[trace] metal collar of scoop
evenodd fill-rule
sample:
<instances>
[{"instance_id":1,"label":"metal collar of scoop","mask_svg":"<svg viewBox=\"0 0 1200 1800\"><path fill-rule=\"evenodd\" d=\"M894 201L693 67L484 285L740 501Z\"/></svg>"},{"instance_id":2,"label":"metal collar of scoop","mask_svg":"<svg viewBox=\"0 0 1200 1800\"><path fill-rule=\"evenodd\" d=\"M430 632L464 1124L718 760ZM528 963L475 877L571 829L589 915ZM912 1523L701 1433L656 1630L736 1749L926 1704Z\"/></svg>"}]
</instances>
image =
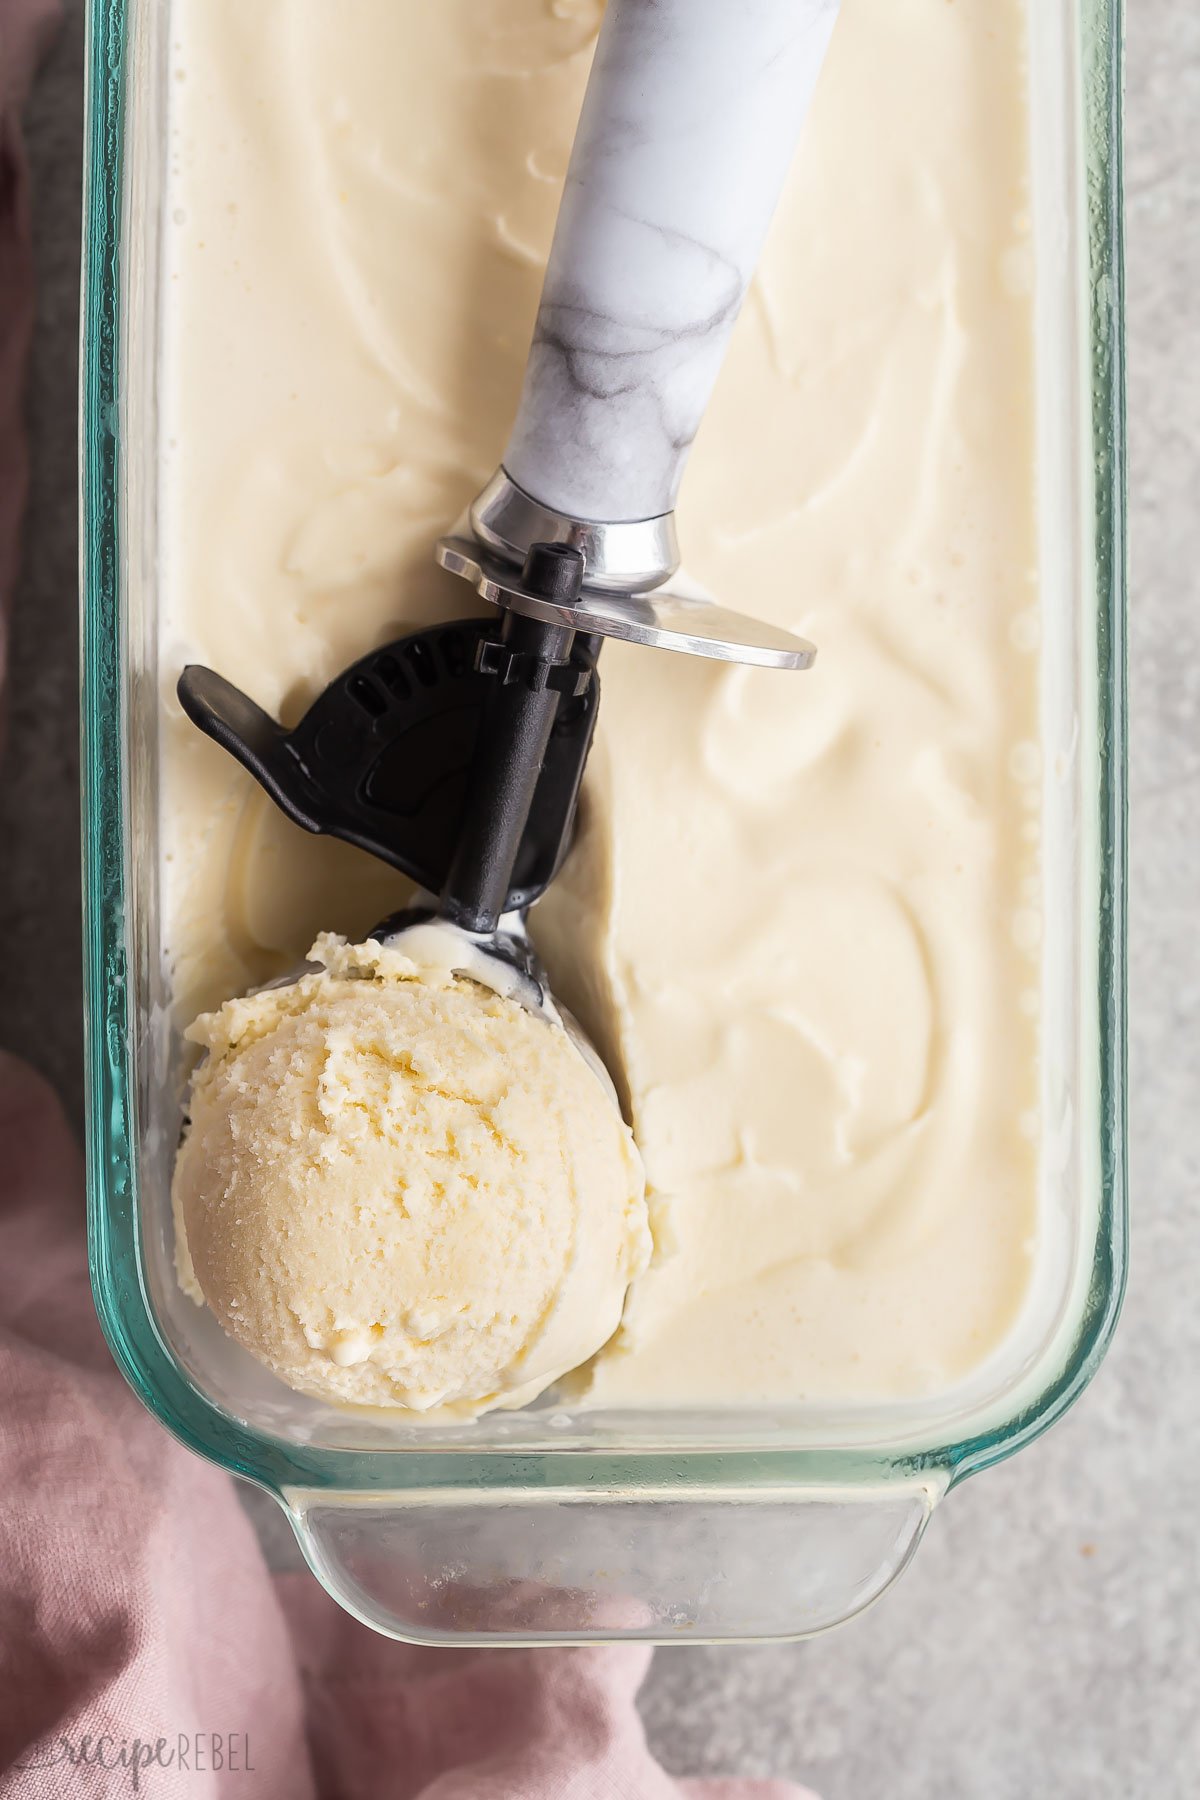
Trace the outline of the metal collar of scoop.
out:
<instances>
[{"instance_id":1,"label":"metal collar of scoop","mask_svg":"<svg viewBox=\"0 0 1200 1800\"><path fill-rule=\"evenodd\" d=\"M563 543L579 550L585 558L588 587L624 594L658 587L678 570L680 559L673 512L642 520L604 523L573 518L545 506L516 484L501 466L469 508L466 522L455 529L459 535L472 536L503 560L520 566L534 543Z\"/></svg>"},{"instance_id":2,"label":"metal collar of scoop","mask_svg":"<svg viewBox=\"0 0 1200 1800\"><path fill-rule=\"evenodd\" d=\"M546 623L568 627L576 631L727 662L802 671L813 664L817 651L811 643L779 628L726 609L700 593L662 587L638 592L610 592L585 585L575 600L567 605L527 591L522 582L521 570L461 530L439 540L435 554L441 567L470 581L482 597L498 607Z\"/></svg>"}]
</instances>

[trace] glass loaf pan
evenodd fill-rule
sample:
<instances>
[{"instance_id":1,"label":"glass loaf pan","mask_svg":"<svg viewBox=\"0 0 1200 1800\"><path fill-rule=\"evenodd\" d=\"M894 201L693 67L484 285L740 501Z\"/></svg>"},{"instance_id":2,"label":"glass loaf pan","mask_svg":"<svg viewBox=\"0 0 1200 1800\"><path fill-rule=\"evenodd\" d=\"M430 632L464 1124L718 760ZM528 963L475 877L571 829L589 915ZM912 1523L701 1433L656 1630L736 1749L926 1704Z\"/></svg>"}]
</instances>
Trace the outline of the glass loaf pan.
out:
<instances>
[{"instance_id":1,"label":"glass loaf pan","mask_svg":"<svg viewBox=\"0 0 1200 1800\"><path fill-rule=\"evenodd\" d=\"M186 1444L269 1491L285 1509L313 1571L344 1605L381 1631L428 1642L568 1642L620 1637L689 1642L802 1636L847 1618L881 1593L911 1556L934 1507L956 1482L1017 1450L1056 1418L1085 1386L1104 1352L1119 1306L1125 1262L1124 1075L1125 718L1119 0L1029 0L1044 601L1045 881L1040 1272L1021 1332L955 1394L917 1405L572 1416L551 1408L488 1416L468 1427L422 1430L324 1406L282 1389L179 1293L171 1269L169 1179L179 1100L168 1066L157 909L155 536L160 207L166 95L166 7L158 0L90 0L83 372L83 732L90 1253L96 1304L116 1360L146 1405Z\"/></svg>"}]
</instances>

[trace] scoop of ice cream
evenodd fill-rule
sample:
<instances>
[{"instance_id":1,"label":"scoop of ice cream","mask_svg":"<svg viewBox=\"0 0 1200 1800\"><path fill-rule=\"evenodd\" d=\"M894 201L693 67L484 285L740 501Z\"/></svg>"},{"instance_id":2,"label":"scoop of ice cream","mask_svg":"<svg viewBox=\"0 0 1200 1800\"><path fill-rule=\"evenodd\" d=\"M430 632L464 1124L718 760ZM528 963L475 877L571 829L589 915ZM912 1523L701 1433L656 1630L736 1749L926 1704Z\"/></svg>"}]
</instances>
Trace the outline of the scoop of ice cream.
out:
<instances>
[{"instance_id":1,"label":"scoop of ice cream","mask_svg":"<svg viewBox=\"0 0 1200 1800\"><path fill-rule=\"evenodd\" d=\"M454 971L445 955L426 961L376 942L353 946L327 935L309 953L316 968L293 983L234 1000L197 1020L188 1035L208 1052L194 1075L187 1126L173 1182L180 1280L195 1299L206 1300L228 1333L295 1388L331 1400L473 1415L492 1405L520 1405L591 1356L618 1328L628 1283L648 1261L649 1237L641 1160L609 1092L562 1025Z\"/></svg>"}]
</instances>

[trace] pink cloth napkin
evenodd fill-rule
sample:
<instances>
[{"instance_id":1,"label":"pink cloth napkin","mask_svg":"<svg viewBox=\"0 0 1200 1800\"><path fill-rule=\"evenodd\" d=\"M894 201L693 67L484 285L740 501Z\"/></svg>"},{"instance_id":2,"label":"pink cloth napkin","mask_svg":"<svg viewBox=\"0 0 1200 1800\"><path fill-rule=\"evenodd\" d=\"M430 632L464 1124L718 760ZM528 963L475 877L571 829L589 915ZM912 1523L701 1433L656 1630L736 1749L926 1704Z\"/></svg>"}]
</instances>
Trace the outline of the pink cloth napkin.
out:
<instances>
[{"instance_id":1,"label":"pink cloth napkin","mask_svg":"<svg viewBox=\"0 0 1200 1800\"><path fill-rule=\"evenodd\" d=\"M58 0L0 0L0 750L3 746L6 655L5 601L11 589L16 567L19 522L26 496L27 464L20 414L23 374L32 325L33 305L27 172L19 125L20 108L42 49L58 17Z\"/></svg>"},{"instance_id":2,"label":"pink cloth napkin","mask_svg":"<svg viewBox=\"0 0 1200 1800\"><path fill-rule=\"evenodd\" d=\"M271 1578L229 1478L181 1449L137 1403L111 1364L96 1324L86 1280L81 1162L60 1108L44 1081L0 1051L0 1800L70 1800L70 1795L251 1796L261 1800L558 1800L803 1797L805 1791L776 1782L675 1782L650 1756L634 1703L650 1659L646 1648L487 1652L417 1650L383 1640L343 1614L308 1575ZM3 622L27 473L19 424L20 385L33 311L26 173L16 119L57 0L0 0L0 700L3 692Z\"/></svg>"}]
</instances>

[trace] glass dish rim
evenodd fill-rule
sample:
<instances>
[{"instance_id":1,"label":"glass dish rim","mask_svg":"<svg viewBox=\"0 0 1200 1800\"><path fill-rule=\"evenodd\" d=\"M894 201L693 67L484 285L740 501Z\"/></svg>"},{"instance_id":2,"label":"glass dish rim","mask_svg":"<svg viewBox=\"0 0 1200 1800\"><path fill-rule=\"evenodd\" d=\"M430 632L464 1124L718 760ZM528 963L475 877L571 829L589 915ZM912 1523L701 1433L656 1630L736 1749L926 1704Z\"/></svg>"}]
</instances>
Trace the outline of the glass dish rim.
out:
<instances>
[{"instance_id":1,"label":"glass dish rim","mask_svg":"<svg viewBox=\"0 0 1200 1800\"><path fill-rule=\"evenodd\" d=\"M158 1330L138 1249L125 830L127 799L121 654L120 438L121 223L129 0L88 0L80 425L82 777L85 1036L89 1258L96 1309L115 1361L146 1406L187 1446L278 1495L294 1489L371 1493L436 1488L651 1490L665 1486L740 1489L872 1486L886 1478L959 1480L1013 1454L1054 1422L1088 1385L1112 1337L1125 1286L1127 1222L1125 1051L1126 864L1125 457L1122 170L1123 0L1078 0L1084 51L1084 114L1089 212L1099 808L1098 976L1099 1218L1088 1295L1071 1353L1036 1399L1003 1424L964 1440L894 1456L874 1449L565 1447L561 1451L503 1448L346 1450L297 1444L240 1424L193 1385Z\"/></svg>"}]
</instances>

